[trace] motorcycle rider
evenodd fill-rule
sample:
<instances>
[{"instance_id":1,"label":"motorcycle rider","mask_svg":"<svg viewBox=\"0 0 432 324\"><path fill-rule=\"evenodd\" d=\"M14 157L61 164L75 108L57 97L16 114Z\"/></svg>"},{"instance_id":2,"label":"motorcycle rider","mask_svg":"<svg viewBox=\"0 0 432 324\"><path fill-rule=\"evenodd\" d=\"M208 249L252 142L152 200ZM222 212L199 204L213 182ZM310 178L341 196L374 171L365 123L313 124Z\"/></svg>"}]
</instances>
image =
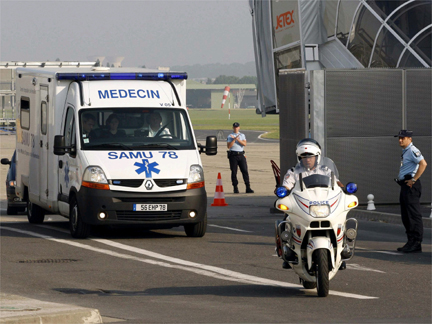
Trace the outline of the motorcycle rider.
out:
<instances>
[{"instance_id":1,"label":"motorcycle rider","mask_svg":"<svg viewBox=\"0 0 432 324\"><path fill-rule=\"evenodd\" d=\"M315 140L310 138L306 138L299 141L296 147L297 160L301 166L306 170L302 172L302 176L305 177L315 174L320 174L330 176L332 170L327 167L323 165L319 165L321 158L321 149L320 144ZM287 172L284 177L283 182L283 186L287 189L289 194L294 187L296 182L299 180L298 173L295 172L295 168L290 168ZM285 269L290 269L291 267L287 261L283 261L282 267ZM345 187L337 178L336 180L339 187ZM284 219L286 221L286 215Z\"/></svg>"},{"instance_id":2,"label":"motorcycle rider","mask_svg":"<svg viewBox=\"0 0 432 324\"><path fill-rule=\"evenodd\" d=\"M298 161L305 170L302 174L304 178L313 174L331 175L331 170L324 166L318 166L320 162L321 158L321 149L320 144L315 140L310 138L306 138L299 141L296 147L296 153ZM296 174L294 168L290 168L287 172L284 177L283 186L290 192L295 185L298 180L298 174ZM345 187L338 179L337 182L340 187Z\"/></svg>"}]
</instances>

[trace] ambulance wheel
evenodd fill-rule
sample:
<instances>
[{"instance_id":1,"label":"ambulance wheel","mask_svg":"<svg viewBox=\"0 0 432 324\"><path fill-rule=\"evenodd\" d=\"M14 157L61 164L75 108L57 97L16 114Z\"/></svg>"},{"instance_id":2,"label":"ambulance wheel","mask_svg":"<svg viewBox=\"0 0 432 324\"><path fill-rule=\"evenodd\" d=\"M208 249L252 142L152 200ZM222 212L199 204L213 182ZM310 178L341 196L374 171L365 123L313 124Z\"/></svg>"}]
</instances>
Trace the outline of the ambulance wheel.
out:
<instances>
[{"instance_id":1,"label":"ambulance wheel","mask_svg":"<svg viewBox=\"0 0 432 324\"><path fill-rule=\"evenodd\" d=\"M43 223L45 215L43 208L29 201L28 199L27 204L27 215L29 223L35 224L39 224Z\"/></svg>"},{"instance_id":2,"label":"ambulance wheel","mask_svg":"<svg viewBox=\"0 0 432 324\"><path fill-rule=\"evenodd\" d=\"M72 237L77 238L87 238L90 233L91 225L84 223L75 197L74 196L71 200L70 204L69 225L70 232Z\"/></svg>"},{"instance_id":3,"label":"ambulance wheel","mask_svg":"<svg viewBox=\"0 0 432 324\"><path fill-rule=\"evenodd\" d=\"M205 235L207 226L207 214L205 214L204 220L198 223L192 224L184 225L185 232L188 237L202 237Z\"/></svg>"}]
</instances>

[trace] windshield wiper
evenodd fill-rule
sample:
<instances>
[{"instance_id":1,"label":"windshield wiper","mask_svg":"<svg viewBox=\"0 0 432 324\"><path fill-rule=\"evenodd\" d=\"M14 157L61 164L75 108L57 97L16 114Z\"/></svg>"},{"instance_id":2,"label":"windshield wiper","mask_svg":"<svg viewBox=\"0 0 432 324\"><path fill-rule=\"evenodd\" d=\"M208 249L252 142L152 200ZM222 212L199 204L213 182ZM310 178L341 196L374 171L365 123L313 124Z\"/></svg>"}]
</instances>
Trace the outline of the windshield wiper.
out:
<instances>
[{"instance_id":1,"label":"windshield wiper","mask_svg":"<svg viewBox=\"0 0 432 324\"><path fill-rule=\"evenodd\" d=\"M145 144L137 146L134 146L134 149L139 148L168 148L172 149L177 150L178 148L171 145L167 143L153 143L149 144Z\"/></svg>"},{"instance_id":2,"label":"windshield wiper","mask_svg":"<svg viewBox=\"0 0 432 324\"><path fill-rule=\"evenodd\" d=\"M122 143L104 143L102 144L98 144L94 145L86 146L87 149L92 148L105 148L120 147L127 150L132 150L134 149Z\"/></svg>"}]
</instances>

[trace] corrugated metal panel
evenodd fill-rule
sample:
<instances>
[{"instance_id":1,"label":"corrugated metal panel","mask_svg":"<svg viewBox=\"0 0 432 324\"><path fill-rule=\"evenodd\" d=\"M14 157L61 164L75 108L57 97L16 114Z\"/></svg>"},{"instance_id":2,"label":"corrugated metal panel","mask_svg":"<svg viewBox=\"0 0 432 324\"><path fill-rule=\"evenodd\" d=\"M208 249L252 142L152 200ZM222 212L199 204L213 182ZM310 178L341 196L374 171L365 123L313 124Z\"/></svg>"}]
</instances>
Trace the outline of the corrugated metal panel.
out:
<instances>
[{"instance_id":1,"label":"corrugated metal panel","mask_svg":"<svg viewBox=\"0 0 432 324\"><path fill-rule=\"evenodd\" d=\"M327 156L331 158L337 165L342 183L355 182L358 186L358 191L356 195L361 203L367 203L367 195L372 193L375 197L375 202L384 203L398 203L400 187L393 179L398 175L400 164L400 157L401 151L396 138L388 136L379 138L366 137L350 138L328 138L326 143L327 147Z\"/></svg>"},{"instance_id":2,"label":"corrugated metal panel","mask_svg":"<svg viewBox=\"0 0 432 324\"><path fill-rule=\"evenodd\" d=\"M306 137L308 133L307 127L308 127L306 103L305 73L302 71L280 75L278 84L279 88L278 93L279 97L278 99L280 112L279 116L280 128L280 157L282 178L288 169L294 166L297 162L295 152L296 145L298 141Z\"/></svg>"},{"instance_id":3,"label":"corrugated metal panel","mask_svg":"<svg viewBox=\"0 0 432 324\"><path fill-rule=\"evenodd\" d=\"M406 95L407 117L407 128L414 131L414 135L432 136L432 70L421 70L418 69L414 70L406 70Z\"/></svg>"},{"instance_id":4,"label":"corrugated metal panel","mask_svg":"<svg viewBox=\"0 0 432 324\"><path fill-rule=\"evenodd\" d=\"M391 135L402 127L402 70L353 70L349 71L326 71L326 111L327 137L336 137L365 136L367 137Z\"/></svg>"},{"instance_id":5,"label":"corrugated metal panel","mask_svg":"<svg viewBox=\"0 0 432 324\"><path fill-rule=\"evenodd\" d=\"M326 144L327 156L333 159L338 167L341 181L345 183L352 181L356 182L359 186L358 196L360 203L367 203L367 194L374 194L376 203L398 203L400 187L393 180L399 173L401 149L397 140L394 136L401 128L406 127L414 131L413 142L421 151L430 166L432 148L431 125L432 114L431 109L431 70L374 70L332 71L326 71L325 88L326 105L325 109L326 129ZM423 188L421 202L426 203L431 203L431 188L432 176L431 167L428 167L421 179ZM405 99L407 107L403 108Z\"/></svg>"}]
</instances>

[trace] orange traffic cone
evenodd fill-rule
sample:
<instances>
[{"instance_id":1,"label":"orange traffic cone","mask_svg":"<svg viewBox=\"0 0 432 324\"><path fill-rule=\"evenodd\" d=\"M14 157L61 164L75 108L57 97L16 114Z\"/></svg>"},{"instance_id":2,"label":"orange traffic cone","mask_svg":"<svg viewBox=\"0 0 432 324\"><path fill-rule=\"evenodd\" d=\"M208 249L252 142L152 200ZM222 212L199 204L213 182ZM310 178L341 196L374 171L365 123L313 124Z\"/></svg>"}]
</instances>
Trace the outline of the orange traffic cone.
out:
<instances>
[{"instance_id":1,"label":"orange traffic cone","mask_svg":"<svg viewBox=\"0 0 432 324\"><path fill-rule=\"evenodd\" d=\"M213 204L210 205L212 206L228 206L228 205L225 201L222 183L221 175L222 174L218 173L215 195L214 196L214 200Z\"/></svg>"}]
</instances>

